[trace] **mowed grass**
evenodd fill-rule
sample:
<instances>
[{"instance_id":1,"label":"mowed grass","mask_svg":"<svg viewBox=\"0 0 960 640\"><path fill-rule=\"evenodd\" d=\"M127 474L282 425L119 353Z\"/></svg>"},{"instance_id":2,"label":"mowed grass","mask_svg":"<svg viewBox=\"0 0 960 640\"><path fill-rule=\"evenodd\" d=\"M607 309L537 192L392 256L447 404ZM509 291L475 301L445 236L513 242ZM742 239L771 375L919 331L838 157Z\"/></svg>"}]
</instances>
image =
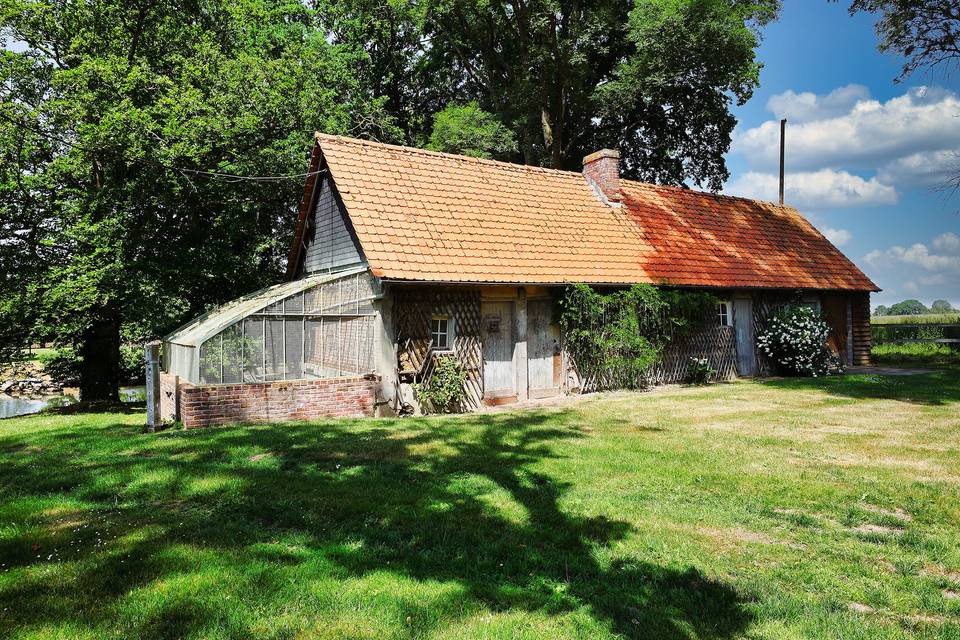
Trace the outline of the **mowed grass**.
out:
<instances>
[{"instance_id":1,"label":"mowed grass","mask_svg":"<svg viewBox=\"0 0 960 640\"><path fill-rule=\"evenodd\" d=\"M0 637L17 638L960 638L960 372L954 369L913 377L852 376L817 380L768 380L636 394L610 394L550 409L481 415L240 427L143 435L141 414L46 416L0 421Z\"/></svg>"}]
</instances>

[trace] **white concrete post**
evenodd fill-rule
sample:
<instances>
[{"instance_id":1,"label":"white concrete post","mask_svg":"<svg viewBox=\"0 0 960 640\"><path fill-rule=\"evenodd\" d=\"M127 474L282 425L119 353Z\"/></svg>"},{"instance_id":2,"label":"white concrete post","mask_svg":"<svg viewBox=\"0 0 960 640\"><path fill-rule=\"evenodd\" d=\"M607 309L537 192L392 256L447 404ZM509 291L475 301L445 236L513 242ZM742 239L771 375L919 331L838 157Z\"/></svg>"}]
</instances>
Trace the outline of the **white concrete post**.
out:
<instances>
[{"instance_id":1,"label":"white concrete post","mask_svg":"<svg viewBox=\"0 0 960 640\"><path fill-rule=\"evenodd\" d=\"M160 341L154 341L145 344L146 382L146 402L147 414L146 431L152 433L161 425L162 419L160 412Z\"/></svg>"}]
</instances>

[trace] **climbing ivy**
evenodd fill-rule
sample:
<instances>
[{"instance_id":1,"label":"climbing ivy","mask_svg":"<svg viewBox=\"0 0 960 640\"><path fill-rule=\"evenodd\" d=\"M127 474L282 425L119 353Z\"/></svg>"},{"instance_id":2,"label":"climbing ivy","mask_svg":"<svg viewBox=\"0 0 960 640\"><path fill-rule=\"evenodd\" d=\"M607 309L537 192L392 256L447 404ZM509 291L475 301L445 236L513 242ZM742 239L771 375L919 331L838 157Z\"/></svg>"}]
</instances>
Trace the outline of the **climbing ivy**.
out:
<instances>
[{"instance_id":1,"label":"climbing ivy","mask_svg":"<svg viewBox=\"0 0 960 640\"><path fill-rule=\"evenodd\" d=\"M555 320L562 330L568 351L575 363L582 378L598 389L628 388L633 389L648 386L647 372L671 340L688 334L710 317L717 300L711 294L658 288L648 285L636 285L604 294L585 284L575 284L566 288L556 302Z\"/></svg>"}]
</instances>

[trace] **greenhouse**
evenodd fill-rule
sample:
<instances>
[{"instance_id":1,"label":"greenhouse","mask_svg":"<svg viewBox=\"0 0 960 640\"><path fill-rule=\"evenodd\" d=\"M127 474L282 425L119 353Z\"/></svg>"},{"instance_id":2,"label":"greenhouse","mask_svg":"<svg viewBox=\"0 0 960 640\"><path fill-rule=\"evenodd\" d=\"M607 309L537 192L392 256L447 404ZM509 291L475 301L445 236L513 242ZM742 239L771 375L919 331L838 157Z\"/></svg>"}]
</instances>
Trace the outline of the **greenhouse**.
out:
<instances>
[{"instance_id":1,"label":"greenhouse","mask_svg":"<svg viewBox=\"0 0 960 640\"><path fill-rule=\"evenodd\" d=\"M227 304L190 322L165 338L163 348L163 370L183 382L202 385L252 383L349 377L372 373L376 367L376 301L382 296L378 283L365 269L331 274L317 274L264 289Z\"/></svg>"}]
</instances>

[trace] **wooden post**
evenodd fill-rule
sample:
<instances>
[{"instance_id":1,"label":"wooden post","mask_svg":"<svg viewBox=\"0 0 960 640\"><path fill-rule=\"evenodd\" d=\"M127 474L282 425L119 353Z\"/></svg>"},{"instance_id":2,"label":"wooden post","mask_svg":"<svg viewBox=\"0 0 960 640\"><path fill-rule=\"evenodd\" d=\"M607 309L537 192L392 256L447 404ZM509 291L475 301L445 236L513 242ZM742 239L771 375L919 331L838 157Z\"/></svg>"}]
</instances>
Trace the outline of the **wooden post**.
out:
<instances>
[{"instance_id":1,"label":"wooden post","mask_svg":"<svg viewBox=\"0 0 960 640\"><path fill-rule=\"evenodd\" d=\"M519 287L516 303L515 324L515 333L516 337L515 350L516 391L518 401L522 402L528 399L528 363L527 340L527 302L526 291L524 287Z\"/></svg>"},{"instance_id":2,"label":"wooden post","mask_svg":"<svg viewBox=\"0 0 960 640\"><path fill-rule=\"evenodd\" d=\"M162 422L162 418L160 414L160 341L154 341L145 344L146 382L146 397L147 419L145 430L150 433L155 432Z\"/></svg>"},{"instance_id":3,"label":"wooden post","mask_svg":"<svg viewBox=\"0 0 960 640\"><path fill-rule=\"evenodd\" d=\"M785 118L780 121L780 153L779 176L779 204L784 205L784 197L785 149L785 130L787 121Z\"/></svg>"}]
</instances>

